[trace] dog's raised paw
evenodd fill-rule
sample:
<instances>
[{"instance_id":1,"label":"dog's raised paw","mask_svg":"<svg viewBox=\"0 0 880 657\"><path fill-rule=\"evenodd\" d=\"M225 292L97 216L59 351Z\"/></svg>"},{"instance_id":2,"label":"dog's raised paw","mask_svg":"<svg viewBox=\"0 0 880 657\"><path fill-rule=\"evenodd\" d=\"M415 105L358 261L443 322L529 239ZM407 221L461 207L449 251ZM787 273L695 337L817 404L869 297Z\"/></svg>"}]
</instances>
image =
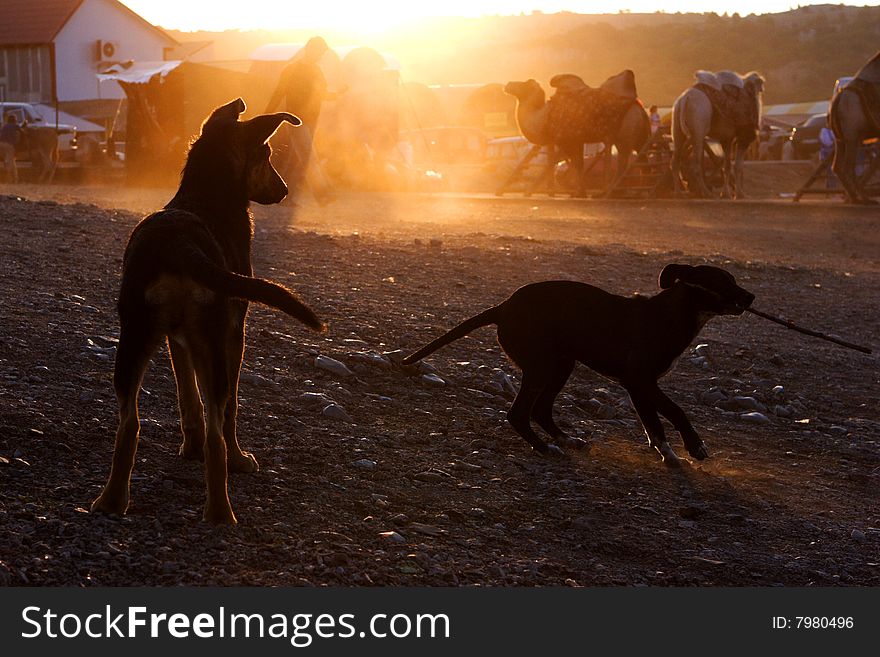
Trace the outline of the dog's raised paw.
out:
<instances>
[{"instance_id":1,"label":"dog's raised paw","mask_svg":"<svg viewBox=\"0 0 880 657\"><path fill-rule=\"evenodd\" d=\"M542 455L554 458L567 458L567 454L559 447L557 445L549 444L547 452Z\"/></svg>"}]
</instances>

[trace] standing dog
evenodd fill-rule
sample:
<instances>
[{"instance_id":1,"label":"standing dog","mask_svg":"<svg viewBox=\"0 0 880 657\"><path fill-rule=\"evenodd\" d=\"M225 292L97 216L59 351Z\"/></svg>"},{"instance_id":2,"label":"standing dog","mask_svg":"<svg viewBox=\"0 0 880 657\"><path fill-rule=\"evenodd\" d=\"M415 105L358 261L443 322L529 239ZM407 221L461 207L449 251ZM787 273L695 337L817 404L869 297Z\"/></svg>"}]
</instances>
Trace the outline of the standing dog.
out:
<instances>
[{"instance_id":1,"label":"standing dog","mask_svg":"<svg viewBox=\"0 0 880 657\"><path fill-rule=\"evenodd\" d=\"M286 113L259 116L247 121L238 120L246 105L238 99L213 111L189 151L178 192L163 210L147 217L134 229L125 252L118 308L121 327L113 377L120 417L109 480L91 510L124 515L129 501L129 488L139 432L137 397L146 366L161 342L166 338L176 380L183 437L181 456L205 461L207 496L204 518L212 523L236 523L228 497L227 470L250 472L258 468L255 458L240 449L236 436L237 391L244 346L244 326L249 300L279 309L319 332L326 328L313 312L285 287L253 276L251 264L252 221L248 203L277 204L287 195L287 187L270 162L267 141L283 121L299 126L299 118Z\"/></svg>"},{"instance_id":2,"label":"standing dog","mask_svg":"<svg viewBox=\"0 0 880 657\"><path fill-rule=\"evenodd\" d=\"M717 267L668 264L659 275L660 293L652 297L621 297L583 283L567 281L547 281L524 286L500 304L464 322L402 361L409 365L482 326L497 324L499 345L522 371L522 385L507 415L512 426L538 453L561 452L557 446L549 446L530 428L532 418L558 443L577 446L585 443L567 436L552 420L552 406L578 361L626 388L650 442L668 464L678 463L678 458L667 442L658 412L668 419L680 434L689 453L697 459L705 459L709 453L683 411L659 389L657 383L709 319L717 315L740 315L752 302L755 296L737 285L733 276Z\"/></svg>"}]
</instances>

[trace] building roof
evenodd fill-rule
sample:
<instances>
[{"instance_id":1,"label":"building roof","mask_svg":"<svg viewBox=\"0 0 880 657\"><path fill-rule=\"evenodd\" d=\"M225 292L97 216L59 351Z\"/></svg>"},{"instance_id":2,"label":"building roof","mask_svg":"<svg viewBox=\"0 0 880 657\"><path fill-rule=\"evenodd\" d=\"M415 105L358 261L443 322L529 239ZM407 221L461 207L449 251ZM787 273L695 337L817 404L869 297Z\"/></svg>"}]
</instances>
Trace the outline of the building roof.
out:
<instances>
[{"instance_id":1,"label":"building roof","mask_svg":"<svg viewBox=\"0 0 880 657\"><path fill-rule=\"evenodd\" d=\"M82 4L84 0L0 0L0 45L42 45L52 43L60 31ZM109 0L113 5L135 17L144 24L159 34L171 44L177 43L170 35L147 21L117 0Z\"/></svg>"}]
</instances>

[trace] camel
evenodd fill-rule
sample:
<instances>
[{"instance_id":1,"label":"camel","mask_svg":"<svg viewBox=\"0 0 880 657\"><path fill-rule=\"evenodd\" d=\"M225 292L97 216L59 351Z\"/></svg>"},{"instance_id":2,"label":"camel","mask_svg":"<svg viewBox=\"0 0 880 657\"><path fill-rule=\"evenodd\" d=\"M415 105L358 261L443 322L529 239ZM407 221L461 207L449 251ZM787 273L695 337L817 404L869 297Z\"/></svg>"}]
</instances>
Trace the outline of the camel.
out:
<instances>
[{"instance_id":1,"label":"camel","mask_svg":"<svg viewBox=\"0 0 880 657\"><path fill-rule=\"evenodd\" d=\"M705 198L712 195L703 178L703 156L705 139L710 138L719 141L723 150L723 186L722 195L726 197L743 198L743 163L746 151L755 138L760 124L764 78L754 71L742 76L731 71L722 71L715 74L705 71L697 71L695 75L697 82L678 97L673 105L672 126L673 147L672 174L675 191L681 194L682 188L681 166L687 153L692 155L689 180L691 192L695 186L698 195ZM727 111L719 111L709 94L728 104ZM731 167L732 156L735 160Z\"/></svg>"},{"instance_id":2,"label":"camel","mask_svg":"<svg viewBox=\"0 0 880 657\"><path fill-rule=\"evenodd\" d=\"M835 136L835 152L833 166L833 171L843 185L848 202L856 204L876 204L877 202L868 197L862 189L855 173L858 150L865 139L880 137L880 50L859 71L852 81L840 88L832 100L829 116L830 126Z\"/></svg>"},{"instance_id":3,"label":"camel","mask_svg":"<svg viewBox=\"0 0 880 657\"><path fill-rule=\"evenodd\" d=\"M572 165L577 181L577 195L585 196L585 178L583 174L583 143L605 143L606 171L610 162L611 145L616 146L618 151L618 171L624 170L633 151L638 151L650 136L650 126L648 116L637 98L633 71L627 70L608 79L597 90L587 86L580 77L572 74L555 75L549 83L557 90L549 102L541 85L533 79L509 82L503 90L517 99L516 120L522 134L532 144L556 147ZM554 114L560 110L561 104L573 100L576 105L590 102L595 99L610 103L609 114L601 124L576 122L553 126Z\"/></svg>"},{"instance_id":4,"label":"camel","mask_svg":"<svg viewBox=\"0 0 880 657\"><path fill-rule=\"evenodd\" d=\"M23 139L20 148L27 153L34 169L39 172L35 182L42 183L51 183L54 177L58 160L58 136L55 128L47 126L32 126L25 124L22 134Z\"/></svg>"}]
</instances>

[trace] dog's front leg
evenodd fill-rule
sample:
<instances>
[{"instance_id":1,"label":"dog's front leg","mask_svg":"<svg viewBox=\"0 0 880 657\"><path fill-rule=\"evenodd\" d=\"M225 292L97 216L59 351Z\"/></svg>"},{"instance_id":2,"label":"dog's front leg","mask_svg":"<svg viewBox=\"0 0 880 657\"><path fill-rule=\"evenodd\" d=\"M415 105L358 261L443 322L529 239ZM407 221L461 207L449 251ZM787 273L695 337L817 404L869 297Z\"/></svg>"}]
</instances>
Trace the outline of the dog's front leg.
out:
<instances>
[{"instance_id":1,"label":"dog's front leg","mask_svg":"<svg viewBox=\"0 0 880 657\"><path fill-rule=\"evenodd\" d=\"M657 399L651 386L638 383L622 383L629 394L634 407L642 423L648 438L649 445L658 451L667 465L676 466L680 464L680 460L667 441L661 420L657 413Z\"/></svg>"},{"instance_id":2,"label":"dog's front leg","mask_svg":"<svg viewBox=\"0 0 880 657\"><path fill-rule=\"evenodd\" d=\"M699 460L703 460L709 456L707 447L694 429L684 411L657 387L656 394L659 412L668 419L680 434L690 455Z\"/></svg>"}]
</instances>

